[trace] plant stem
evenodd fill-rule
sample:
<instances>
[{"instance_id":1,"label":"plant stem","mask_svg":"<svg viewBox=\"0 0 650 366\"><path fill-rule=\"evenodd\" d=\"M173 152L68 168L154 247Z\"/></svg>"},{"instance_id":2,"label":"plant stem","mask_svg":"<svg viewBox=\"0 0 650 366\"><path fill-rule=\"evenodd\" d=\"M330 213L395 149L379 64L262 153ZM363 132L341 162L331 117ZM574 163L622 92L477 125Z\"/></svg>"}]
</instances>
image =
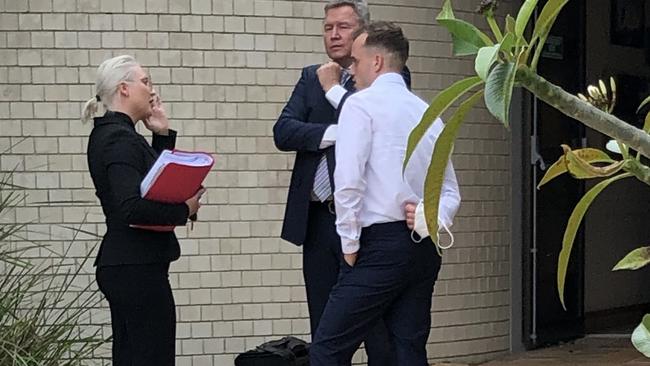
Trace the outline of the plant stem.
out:
<instances>
[{"instance_id":1,"label":"plant stem","mask_svg":"<svg viewBox=\"0 0 650 366\"><path fill-rule=\"evenodd\" d=\"M542 52L546 41L547 35L546 35L541 38L536 38L532 40L531 39L530 47L532 48L535 44L536 41L537 43L535 47L535 51L530 65L534 73L537 69L537 65Z\"/></svg>"},{"instance_id":2,"label":"plant stem","mask_svg":"<svg viewBox=\"0 0 650 366\"><path fill-rule=\"evenodd\" d=\"M650 135L644 131L633 126L583 101L559 87L549 82L537 74L527 67L521 66L517 72L517 81L526 89L542 100L566 115L579 121L585 125L593 129L625 143L628 147L636 150L646 157L650 157Z\"/></svg>"},{"instance_id":3,"label":"plant stem","mask_svg":"<svg viewBox=\"0 0 650 366\"><path fill-rule=\"evenodd\" d=\"M650 167L643 164L639 161L635 159L628 159L624 166L624 170L632 174L639 180L646 184L650 185Z\"/></svg>"},{"instance_id":4,"label":"plant stem","mask_svg":"<svg viewBox=\"0 0 650 366\"><path fill-rule=\"evenodd\" d=\"M613 140L616 141L618 147L624 160L628 159L629 158L629 154L627 146L621 142L617 140Z\"/></svg>"},{"instance_id":5,"label":"plant stem","mask_svg":"<svg viewBox=\"0 0 650 366\"><path fill-rule=\"evenodd\" d=\"M489 11L486 16L486 19L494 35L497 42L497 43L501 43L503 39L503 36L497 23L494 17L493 11Z\"/></svg>"}]
</instances>

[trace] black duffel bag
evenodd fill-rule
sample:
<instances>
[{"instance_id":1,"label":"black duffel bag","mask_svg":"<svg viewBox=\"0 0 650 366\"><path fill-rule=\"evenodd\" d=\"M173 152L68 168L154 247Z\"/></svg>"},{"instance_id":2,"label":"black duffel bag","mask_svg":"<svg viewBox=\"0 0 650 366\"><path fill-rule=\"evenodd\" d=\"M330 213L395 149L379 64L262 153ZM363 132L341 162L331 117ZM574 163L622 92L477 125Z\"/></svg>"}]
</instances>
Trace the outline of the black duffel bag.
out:
<instances>
[{"instance_id":1,"label":"black duffel bag","mask_svg":"<svg viewBox=\"0 0 650 366\"><path fill-rule=\"evenodd\" d=\"M267 342L262 344L254 349L238 355L235 359L235 366L309 366L309 343L297 338L288 336L281 339Z\"/></svg>"}]
</instances>

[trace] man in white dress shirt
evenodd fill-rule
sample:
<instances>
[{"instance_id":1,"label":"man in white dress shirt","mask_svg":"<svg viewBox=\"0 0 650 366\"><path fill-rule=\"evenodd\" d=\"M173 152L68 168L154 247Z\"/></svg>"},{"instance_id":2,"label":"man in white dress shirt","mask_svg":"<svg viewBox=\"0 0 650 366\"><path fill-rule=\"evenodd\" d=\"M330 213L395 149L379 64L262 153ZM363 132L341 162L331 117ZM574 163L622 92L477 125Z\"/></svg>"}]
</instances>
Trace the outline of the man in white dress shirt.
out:
<instances>
[{"instance_id":1,"label":"man in white dress shirt","mask_svg":"<svg viewBox=\"0 0 650 366\"><path fill-rule=\"evenodd\" d=\"M341 240L344 263L338 282L331 292L310 350L310 366L335 366L348 364L355 351L376 322L382 319L386 322L397 357L397 365L428 366L425 348L431 325L430 311L433 288L442 261L430 237L415 243L406 224L405 207L421 201L425 174L436 138L443 126L440 120L436 121L409 163L409 167L416 166L403 179L402 168L409 133L416 126L428 105L408 90L400 74L408 57L408 42L399 27L387 22L375 22L356 32L352 52L353 63L351 69L358 91L347 99L340 114L336 143L335 194L336 224ZM453 168L450 161L445 172L441 197L439 220L442 226L450 226L461 201Z\"/></svg>"}]
</instances>

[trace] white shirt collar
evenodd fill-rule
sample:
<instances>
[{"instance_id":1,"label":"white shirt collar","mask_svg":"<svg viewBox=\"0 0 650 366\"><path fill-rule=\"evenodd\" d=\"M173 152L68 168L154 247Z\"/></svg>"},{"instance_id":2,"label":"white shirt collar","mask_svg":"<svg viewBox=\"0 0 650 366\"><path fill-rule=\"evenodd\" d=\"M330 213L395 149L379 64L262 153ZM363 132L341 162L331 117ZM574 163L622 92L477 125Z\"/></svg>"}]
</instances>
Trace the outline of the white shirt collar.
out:
<instances>
[{"instance_id":1,"label":"white shirt collar","mask_svg":"<svg viewBox=\"0 0 650 366\"><path fill-rule=\"evenodd\" d=\"M388 72L378 76L373 82L370 86L385 85L394 84L398 84L407 87L401 74L394 72Z\"/></svg>"}]
</instances>

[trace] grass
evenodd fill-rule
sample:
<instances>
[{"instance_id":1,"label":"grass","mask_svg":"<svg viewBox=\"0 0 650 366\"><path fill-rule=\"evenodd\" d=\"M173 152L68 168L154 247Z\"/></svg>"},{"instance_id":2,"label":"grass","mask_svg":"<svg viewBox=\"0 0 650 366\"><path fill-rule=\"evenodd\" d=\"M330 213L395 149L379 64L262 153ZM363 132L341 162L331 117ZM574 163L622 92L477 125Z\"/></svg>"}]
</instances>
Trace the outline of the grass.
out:
<instances>
[{"instance_id":1,"label":"grass","mask_svg":"<svg viewBox=\"0 0 650 366\"><path fill-rule=\"evenodd\" d=\"M16 208L25 202L25 190L11 183L11 172L0 177L0 366L72 366L93 364L94 352L110 339L103 339L100 327L83 325L90 323L90 311L99 305L100 297L94 287L94 280L82 286L82 269L90 259L90 253L83 258L71 260L68 255L75 242L77 235L84 232L79 229L71 228L74 232L73 239L64 245L64 253L57 254L45 245L29 241L25 237L30 223L19 223L6 218L11 218ZM29 252L41 250L50 254L45 258L29 259Z\"/></svg>"}]
</instances>

